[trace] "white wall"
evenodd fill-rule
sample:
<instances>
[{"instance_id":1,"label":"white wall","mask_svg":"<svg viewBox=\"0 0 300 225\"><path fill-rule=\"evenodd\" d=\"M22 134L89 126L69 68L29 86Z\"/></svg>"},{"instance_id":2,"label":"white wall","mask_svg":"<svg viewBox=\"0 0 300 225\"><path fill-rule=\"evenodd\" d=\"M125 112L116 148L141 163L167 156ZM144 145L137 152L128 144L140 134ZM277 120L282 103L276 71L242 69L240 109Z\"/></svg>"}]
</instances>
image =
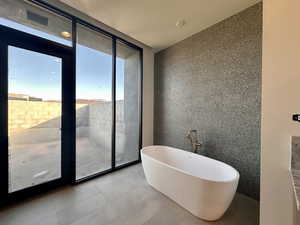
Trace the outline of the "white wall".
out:
<instances>
[{"instance_id":1,"label":"white wall","mask_svg":"<svg viewBox=\"0 0 300 225\"><path fill-rule=\"evenodd\" d=\"M296 221L296 213L292 188L288 170L290 165L290 137L293 135L300 135L300 124L292 121L291 117L293 113L300 113L300 17L300 0L264 0L263 36L262 93L262 116L261 133L262 137L261 141L262 145L261 160L261 206L260 225L299 225L300 221Z\"/></svg>"},{"instance_id":2,"label":"white wall","mask_svg":"<svg viewBox=\"0 0 300 225\"><path fill-rule=\"evenodd\" d=\"M153 144L153 120L154 112L153 114L154 88L154 54L153 49L138 41L110 27L82 13L76 9L74 9L62 3L57 0L47 0L45 1L61 9L86 21L120 37L130 42L135 44L143 49L143 64L144 74L143 72L144 77L143 82L144 91L143 100L143 145L145 146Z\"/></svg>"}]
</instances>

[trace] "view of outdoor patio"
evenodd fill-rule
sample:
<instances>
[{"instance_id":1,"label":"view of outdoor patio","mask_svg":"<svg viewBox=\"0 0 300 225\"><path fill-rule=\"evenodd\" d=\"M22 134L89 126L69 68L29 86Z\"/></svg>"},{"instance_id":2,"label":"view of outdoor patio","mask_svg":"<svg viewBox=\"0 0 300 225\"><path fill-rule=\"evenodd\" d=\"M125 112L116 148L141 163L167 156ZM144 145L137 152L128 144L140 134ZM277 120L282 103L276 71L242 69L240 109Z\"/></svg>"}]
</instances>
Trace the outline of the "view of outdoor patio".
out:
<instances>
[{"instance_id":1,"label":"view of outdoor patio","mask_svg":"<svg viewBox=\"0 0 300 225\"><path fill-rule=\"evenodd\" d=\"M61 103L45 101L27 96L19 96L19 100L9 100L9 125L10 179L10 189L14 191L27 187L55 179L61 177L61 111ZM77 113L76 122L76 151L77 162L76 169L77 177L81 178L99 171L105 170L111 168L111 102L99 101L83 104L76 104ZM117 126L119 131L118 146L126 146L126 138L124 134L125 124L123 118L123 114L120 110L117 116ZM135 158L137 154L135 150L131 151L126 151L122 150L117 151L116 160L120 165ZM124 106L123 101L118 101L117 104L120 109Z\"/></svg>"},{"instance_id":2,"label":"view of outdoor patio","mask_svg":"<svg viewBox=\"0 0 300 225\"><path fill-rule=\"evenodd\" d=\"M121 41L116 40L116 66L114 75L112 69L113 54L112 49L113 38L77 23L76 65L76 179L80 179L111 168L112 162L112 139L114 134L115 144L115 167L138 160L139 136L140 78L140 51L129 46ZM9 168L9 192L13 192L60 178L63 164L62 159L63 146L61 137L64 131L62 127L62 120L63 106L61 100L63 96L65 85L63 78L70 75L63 72L64 59L57 56L49 55L12 46L8 46L8 100ZM4 16L0 18L0 24L57 42L67 46L71 47L72 26L70 21L59 17L34 7L30 4L25 4L21 1L14 1L13 4L3 4L1 10ZM29 21L15 10L23 6L31 12L46 15L49 19L49 26L45 27ZM115 129L113 134L112 123L113 119L112 104L113 97L116 102ZM112 95L113 75L115 79L115 96ZM61 35L62 30L68 33L71 37L67 38Z\"/></svg>"},{"instance_id":3,"label":"view of outdoor patio","mask_svg":"<svg viewBox=\"0 0 300 225\"><path fill-rule=\"evenodd\" d=\"M63 162L61 160L63 148L62 143L62 105L61 100L62 96L62 59L14 47L9 47L9 100L8 104L9 146L9 190L12 192L62 177L61 170ZM111 168L112 157L112 121L113 117L111 95L111 66L111 55L82 46L78 46L78 57L83 59L77 64L76 111L76 180ZM117 57L116 111L115 148L116 152L115 157L116 166L124 164L138 159L139 137L139 129L138 92L134 86L138 85L137 54L133 54L125 60ZM36 67L30 66L30 62L38 62ZM31 74L40 74L35 77ZM117 43L122 48L122 44ZM99 75L94 71L99 71Z\"/></svg>"}]
</instances>

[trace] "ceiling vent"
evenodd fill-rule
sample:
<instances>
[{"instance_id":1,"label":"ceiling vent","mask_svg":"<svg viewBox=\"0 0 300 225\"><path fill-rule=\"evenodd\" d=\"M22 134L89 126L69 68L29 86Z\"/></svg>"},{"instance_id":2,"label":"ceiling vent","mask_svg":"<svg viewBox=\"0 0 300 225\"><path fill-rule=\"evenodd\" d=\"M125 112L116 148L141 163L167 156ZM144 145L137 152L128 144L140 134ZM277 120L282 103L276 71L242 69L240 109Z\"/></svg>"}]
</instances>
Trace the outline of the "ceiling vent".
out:
<instances>
[{"instance_id":1,"label":"ceiling vent","mask_svg":"<svg viewBox=\"0 0 300 225\"><path fill-rule=\"evenodd\" d=\"M31 11L28 11L27 9L27 19L39 24L44 26L48 26L48 18L40 15Z\"/></svg>"}]
</instances>

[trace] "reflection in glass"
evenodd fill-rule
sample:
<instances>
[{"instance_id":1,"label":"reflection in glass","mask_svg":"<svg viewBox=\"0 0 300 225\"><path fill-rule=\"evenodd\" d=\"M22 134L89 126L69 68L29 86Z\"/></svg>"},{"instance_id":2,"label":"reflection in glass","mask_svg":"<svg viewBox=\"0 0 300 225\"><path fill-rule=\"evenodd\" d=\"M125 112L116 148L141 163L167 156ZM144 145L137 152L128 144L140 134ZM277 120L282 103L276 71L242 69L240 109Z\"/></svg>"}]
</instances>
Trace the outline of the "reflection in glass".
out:
<instances>
[{"instance_id":1,"label":"reflection in glass","mask_svg":"<svg viewBox=\"0 0 300 225\"><path fill-rule=\"evenodd\" d=\"M72 46L72 21L64 17L58 15L45 9L29 3L23 0L0 0L0 25L2 25L21 31L41 37L49 40L63 44L63 45Z\"/></svg>"}]
</instances>

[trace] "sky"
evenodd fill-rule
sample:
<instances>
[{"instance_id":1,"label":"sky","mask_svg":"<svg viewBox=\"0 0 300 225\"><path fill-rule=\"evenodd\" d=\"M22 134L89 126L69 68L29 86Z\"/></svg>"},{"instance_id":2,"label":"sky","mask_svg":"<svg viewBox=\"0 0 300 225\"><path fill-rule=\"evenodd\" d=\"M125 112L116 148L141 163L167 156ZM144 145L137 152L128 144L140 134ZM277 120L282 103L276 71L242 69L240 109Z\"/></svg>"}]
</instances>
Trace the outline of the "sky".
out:
<instances>
[{"instance_id":1,"label":"sky","mask_svg":"<svg viewBox=\"0 0 300 225\"><path fill-rule=\"evenodd\" d=\"M8 87L10 93L24 94L36 97L43 98L43 100L61 100L61 87L62 76L61 72L62 66L62 60L59 58L10 46L8 52L9 83ZM76 98L81 99L103 99L109 101L111 100L112 66L112 60L111 55L77 44L76 83ZM8 20L0 17L0 24L38 36L52 40L71 47L71 42L62 38L39 31L34 29ZM124 98L124 60L117 57L116 64L116 99L120 100Z\"/></svg>"}]
</instances>

